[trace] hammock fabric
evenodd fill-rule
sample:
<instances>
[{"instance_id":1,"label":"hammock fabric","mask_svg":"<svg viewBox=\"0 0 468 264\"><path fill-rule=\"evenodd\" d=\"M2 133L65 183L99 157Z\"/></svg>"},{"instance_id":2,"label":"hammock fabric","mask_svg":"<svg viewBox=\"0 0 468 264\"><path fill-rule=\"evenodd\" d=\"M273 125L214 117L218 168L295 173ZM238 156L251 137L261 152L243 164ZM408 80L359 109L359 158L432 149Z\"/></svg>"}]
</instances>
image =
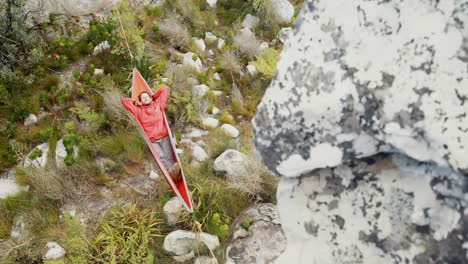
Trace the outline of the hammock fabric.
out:
<instances>
[{"instance_id":1,"label":"hammock fabric","mask_svg":"<svg viewBox=\"0 0 468 264\"><path fill-rule=\"evenodd\" d=\"M192 203L189 192L187 186L184 174L181 165L181 178L178 182L174 182L163 162L159 154L153 145L149 138L144 131L143 127L139 120L135 118L139 126L139 129L142 135L146 142L154 160L173 192L179 199L182 203L187 211L191 213L193 212L193 208ZM138 102L138 95L145 91L152 95L153 93L149 86L140 73L136 68L133 69L132 86L132 99ZM180 164L180 160L176 151L175 143L173 137L172 133L169 126L165 113L164 114L164 123L166 126L169 133L169 136L172 148L172 152L174 160Z\"/></svg>"}]
</instances>

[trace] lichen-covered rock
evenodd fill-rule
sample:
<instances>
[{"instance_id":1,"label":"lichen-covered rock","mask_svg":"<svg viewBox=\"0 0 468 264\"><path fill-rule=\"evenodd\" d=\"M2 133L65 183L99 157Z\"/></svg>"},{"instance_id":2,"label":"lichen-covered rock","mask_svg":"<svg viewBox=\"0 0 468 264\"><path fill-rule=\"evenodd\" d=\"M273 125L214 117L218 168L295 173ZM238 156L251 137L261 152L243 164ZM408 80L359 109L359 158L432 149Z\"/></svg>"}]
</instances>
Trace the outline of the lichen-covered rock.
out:
<instances>
[{"instance_id":1,"label":"lichen-covered rock","mask_svg":"<svg viewBox=\"0 0 468 264\"><path fill-rule=\"evenodd\" d=\"M286 248L286 237L280 226L275 204L256 204L240 215L231 225L231 230L226 243L226 264L243 263L278 263L277 259Z\"/></svg>"},{"instance_id":2,"label":"lichen-covered rock","mask_svg":"<svg viewBox=\"0 0 468 264\"><path fill-rule=\"evenodd\" d=\"M183 205L177 197L173 197L164 205L163 210L167 220L168 224L172 225L176 223L177 223L184 212L184 209Z\"/></svg>"},{"instance_id":3,"label":"lichen-covered rock","mask_svg":"<svg viewBox=\"0 0 468 264\"><path fill-rule=\"evenodd\" d=\"M468 239L468 201L466 194L467 179L449 169L421 163L399 154L389 156L376 156L359 161L351 166L342 165L332 169L319 169L300 178L283 178L278 188L278 206L282 226L288 237L288 248L281 257L282 263L463 263L468 263L465 246Z\"/></svg>"},{"instance_id":4,"label":"lichen-covered rock","mask_svg":"<svg viewBox=\"0 0 468 264\"><path fill-rule=\"evenodd\" d=\"M34 149L30 151L24 160L23 167L28 167L32 166L40 168L44 168L47 162L47 157L49 149L49 147L48 143L42 143L34 148ZM39 153L38 150L43 154L34 155L34 151L35 152Z\"/></svg>"},{"instance_id":5,"label":"lichen-covered rock","mask_svg":"<svg viewBox=\"0 0 468 264\"><path fill-rule=\"evenodd\" d=\"M337 165L380 152L399 152L421 161L434 162L443 166L449 166L464 174L468 174L467 148L468 144L468 52L467 14L467 2L451 0L441 3L428 1L380 2L332 0L328 1L306 1L300 14L289 35L277 66L277 76L267 90L254 120L256 137L255 144L260 153L270 158L264 162L270 169L281 174L294 177L320 167Z\"/></svg>"},{"instance_id":6,"label":"lichen-covered rock","mask_svg":"<svg viewBox=\"0 0 468 264\"><path fill-rule=\"evenodd\" d=\"M215 159L213 167L215 171L223 171L231 175L236 175L239 171L241 167L245 166L245 163L247 159L247 156L241 152L233 149L229 149L225 151Z\"/></svg>"}]
</instances>

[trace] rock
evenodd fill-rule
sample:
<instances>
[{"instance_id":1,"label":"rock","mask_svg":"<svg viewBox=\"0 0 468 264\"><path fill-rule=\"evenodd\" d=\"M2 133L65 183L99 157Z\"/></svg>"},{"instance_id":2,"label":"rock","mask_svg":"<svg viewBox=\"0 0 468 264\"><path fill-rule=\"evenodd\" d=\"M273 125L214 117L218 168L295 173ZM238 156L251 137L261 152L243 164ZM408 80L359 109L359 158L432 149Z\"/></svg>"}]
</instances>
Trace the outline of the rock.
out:
<instances>
[{"instance_id":1,"label":"rock","mask_svg":"<svg viewBox=\"0 0 468 264\"><path fill-rule=\"evenodd\" d=\"M207 131L196 128L191 128L190 131L190 133L184 135L185 137L190 138L199 138L204 136L210 133Z\"/></svg>"},{"instance_id":2,"label":"rock","mask_svg":"<svg viewBox=\"0 0 468 264\"><path fill-rule=\"evenodd\" d=\"M177 256L173 256L173 259L178 262L186 262L194 258L195 257L195 253L194 250L193 250L188 253L183 255Z\"/></svg>"},{"instance_id":3,"label":"rock","mask_svg":"<svg viewBox=\"0 0 468 264\"><path fill-rule=\"evenodd\" d=\"M176 152L179 156L180 155L184 153L183 149L177 148L176 147Z\"/></svg>"},{"instance_id":4,"label":"rock","mask_svg":"<svg viewBox=\"0 0 468 264\"><path fill-rule=\"evenodd\" d=\"M101 158L96 159L96 164L103 172L107 173L111 172L112 169L115 168L117 164L111 159L104 157L99 157Z\"/></svg>"},{"instance_id":5,"label":"rock","mask_svg":"<svg viewBox=\"0 0 468 264\"><path fill-rule=\"evenodd\" d=\"M213 56L216 54L211 50L209 50L208 53L209 56Z\"/></svg>"},{"instance_id":6,"label":"rock","mask_svg":"<svg viewBox=\"0 0 468 264\"><path fill-rule=\"evenodd\" d=\"M218 42L217 48L220 50L222 49L225 43L225 40L221 38L220 39L219 37Z\"/></svg>"},{"instance_id":7,"label":"rock","mask_svg":"<svg viewBox=\"0 0 468 264\"><path fill-rule=\"evenodd\" d=\"M213 33L209 32L205 32L205 42L209 44L216 42L218 39Z\"/></svg>"},{"instance_id":8,"label":"rock","mask_svg":"<svg viewBox=\"0 0 468 264\"><path fill-rule=\"evenodd\" d=\"M247 156L241 152L238 151L233 149L229 149L225 151L215 159L213 167L215 171L223 171L230 175L237 175L238 171L240 170L239 168L243 167L247 159Z\"/></svg>"},{"instance_id":9,"label":"rock","mask_svg":"<svg viewBox=\"0 0 468 264\"><path fill-rule=\"evenodd\" d=\"M226 264L243 263L279 263L277 259L285 250L287 245L287 240L279 222L276 206L272 204L257 204L247 210L236 219L233 222L230 233L226 242ZM245 222L249 224L243 224Z\"/></svg>"},{"instance_id":10,"label":"rock","mask_svg":"<svg viewBox=\"0 0 468 264\"><path fill-rule=\"evenodd\" d=\"M289 27L285 28L282 28L280 31L279 36L279 40L281 43L285 43L288 38L289 34L293 33L292 32L292 29Z\"/></svg>"},{"instance_id":11,"label":"rock","mask_svg":"<svg viewBox=\"0 0 468 264\"><path fill-rule=\"evenodd\" d=\"M244 28L240 30L240 34L242 38L242 39L247 40L256 40L256 37L254 33L248 28Z\"/></svg>"},{"instance_id":12,"label":"rock","mask_svg":"<svg viewBox=\"0 0 468 264\"><path fill-rule=\"evenodd\" d=\"M203 119L202 122L205 127L214 128L215 128L219 125L219 121L216 119L211 117L207 117ZM219 112L219 109L218 110Z\"/></svg>"},{"instance_id":13,"label":"rock","mask_svg":"<svg viewBox=\"0 0 468 264\"><path fill-rule=\"evenodd\" d=\"M286 24L291 22L291 20L294 15L294 7L289 1L285 0L270 0L270 5L274 11L278 16L279 20L279 22Z\"/></svg>"},{"instance_id":14,"label":"rock","mask_svg":"<svg viewBox=\"0 0 468 264\"><path fill-rule=\"evenodd\" d=\"M29 230L28 230L24 221L24 217L21 215L14 217L13 225L11 230L10 237L16 239L21 240L21 239L26 237L29 233Z\"/></svg>"},{"instance_id":15,"label":"rock","mask_svg":"<svg viewBox=\"0 0 468 264\"><path fill-rule=\"evenodd\" d=\"M161 82L166 84L170 81L169 80L168 78L161 78Z\"/></svg>"},{"instance_id":16,"label":"rock","mask_svg":"<svg viewBox=\"0 0 468 264\"><path fill-rule=\"evenodd\" d=\"M239 131L233 126L229 124L223 124L221 127L222 130L228 135L234 138L235 138L239 136Z\"/></svg>"},{"instance_id":17,"label":"rock","mask_svg":"<svg viewBox=\"0 0 468 264\"><path fill-rule=\"evenodd\" d=\"M193 60L195 54L191 52L188 52L183 55L183 65L184 65L195 68L198 72L201 72L203 65L202 67L202 63L199 57L197 56L195 60Z\"/></svg>"},{"instance_id":18,"label":"rock","mask_svg":"<svg viewBox=\"0 0 468 264\"><path fill-rule=\"evenodd\" d=\"M65 251L60 245L55 242L48 242L46 245L47 251L43 258L46 260L56 260L64 257L66 252Z\"/></svg>"},{"instance_id":19,"label":"rock","mask_svg":"<svg viewBox=\"0 0 468 264\"><path fill-rule=\"evenodd\" d=\"M213 79L217 81L221 80L221 78L218 72L216 72L215 74L214 72Z\"/></svg>"},{"instance_id":20,"label":"rock","mask_svg":"<svg viewBox=\"0 0 468 264\"><path fill-rule=\"evenodd\" d=\"M24 161L23 167L24 166L25 167L34 166L42 168L44 168L47 162L47 157L49 149L48 143L42 143L35 148L29 152ZM36 148L42 151L42 155L32 160L29 158Z\"/></svg>"},{"instance_id":21,"label":"rock","mask_svg":"<svg viewBox=\"0 0 468 264\"><path fill-rule=\"evenodd\" d=\"M173 197L164 205L163 210L167 220L168 225L173 225L177 223L184 212L184 208L183 205L177 197Z\"/></svg>"},{"instance_id":22,"label":"rock","mask_svg":"<svg viewBox=\"0 0 468 264\"><path fill-rule=\"evenodd\" d=\"M468 86L466 24L454 21L466 21L466 7L458 1L449 0L437 8L427 1L399 2L386 3L380 2L333 0L321 2L306 0L283 49L277 68L277 74L266 91L253 120L255 148L269 169L282 177L277 193L278 206L282 227L288 238L288 246L278 261L282 263L468 263L466 248L468 244L468 217L468 161L465 156L468 143ZM416 20L419 26L431 23L431 27L415 26Z\"/></svg>"},{"instance_id":23,"label":"rock","mask_svg":"<svg viewBox=\"0 0 468 264\"><path fill-rule=\"evenodd\" d=\"M208 257L209 256L200 256L195 259L194 264L216 264L219 262L216 259Z\"/></svg>"},{"instance_id":24,"label":"rock","mask_svg":"<svg viewBox=\"0 0 468 264\"><path fill-rule=\"evenodd\" d=\"M220 96L224 94L223 93L222 91L214 90L213 89L213 92L216 96Z\"/></svg>"},{"instance_id":25,"label":"rock","mask_svg":"<svg viewBox=\"0 0 468 264\"><path fill-rule=\"evenodd\" d=\"M208 4L209 8L213 9L216 8L217 0L206 0L207 4Z\"/></svg>"},{"instance_id":26,"label":"rock","mask_svg":"<svg viewBox=\"0 0 468 264\"><path fill-rule=\"evenodd\" d=\"M192 232L181 230L177 230L172 232L165 237L163 245L163 249L169 254L179 256L187 254L194 250L198 245L198 247L205 246L214 251L219 245L219 241L218 237L203 232L198 234L198 240L195 239L195 234Z\"/></svg>"},{"instance_id":27,"label":"rock","mask_svg":"<svg viewBox=\"0 0 468 264\"><path fill-rule=\"evenodd\" d=\"M266 50L264 49L269 48L269 44L266 42L262 42L260 46L261 51L262 50Z\"/></svg>"},{"instance_id":28,"label":"rock","mask_svg":"<svg viewBox=\"0 0 468 264\"><path fill-rule=\"evenodd\" d=\"M25 126L29 126L33 124L36 124L38 120L37 116L33 114L29 114L29 116L25 119L24 124Z\"/></svg>"},{"instance_id":29,"label":"rock","mask_svg":"<svg viewBox=\"0 0 468 264\"><path fill-rule=\"evenodd\" d=\"M14 178L5 178L7 179L0 178L0 199L6 198L6 197L14 195L20 192L26 188L24 188L16 184Z\"/></svg>"},{"instance_id":30,"label":"rock","mask_svg":"<svg viewBox=\"0 0 468 264\"><path fill-rule=\"evenodd\" d=\"M110 46L107 40L105 41L104 41L99 44L94 48L93 55L97 55L101 53L106 50L110 49Z\"/></svg>"},{"instance_id":31,"label":"rock","mask_svg":"<svg viewBox=\"0 0 468 264\"><path fill-rule=\"evenodd\" d=\"M149 175L149 179L150 178L154 180L159 178L159 175L156 171L152 170L151 170Z\"/></svg>"},{"instance_id":32,"label":"rock","mask_svg":"<svg viewBox=\"0 0 468 264\"><path fill-rule=\"evenodd\" d=\"M256 66L250 64L246 66L247 72L252 76L256 76L258 72L257 73L257 69Z\"/></svg>"},{"instance_id":33,"label":"rock","mask_svg":"<svg viewBox=\"0 0 468 264\"><path fill-rule=\"evenodd\" d=\"M247 14L242 23L242 26L246 28L252 29L256 27L257 26L259 22L259 18L255 16L250 15L252 14Z\"/></svg>"},{"instance_id":34,"label":"rock","mask_svg":"<svg viewBox=\"0 0 468 264\"><path fill-rule=\"evenodd\" d=\"M206 48L206 45L203 40L199 38L194 37L193 36L192 41L197 49L199 51L204 52Z\"/></svg>"},{"instance_id":35,"label":"rock","mask_svg":"<svg viewBox=\"0 0 468 264\"><path fill-rule=\"evenodd\" d=\"M219 108L215 107L213 107L212 114L215 115L219 114L220 112Z\"/></svg>"},{"instance_id":36,"label":"rock","mask_svg":"<svg viewBox=\"0 0 468 264\"><path fill-rule=\"evenodd\" d=\"M209 90L210 89L207 85L203 84L199 85L196 85L192 87L192 97L196 98L197 97L201 97L205 95Z\"/></svg>"},{"instance_id":37,"label":"rock","mask_svg":"<svg viewBox=\"0 0 468 264\"><path fill-rule=\"evenodd\" d=\"M94 71L94 75L99 75L99 74L103 75L104 74L104 70L102 69L98 69L97 67Z\"/></svg>"},{"instance_id":38,"label":"rock","mask_svg":"<svg viewBox=\"0 0 468 264\"><path fill-rule=\"evenodd\" d=\"M55 158L57 166L62 167L66 165L64 161L67 155L67 153L65 147L63 143L63 138L58 141L57 140L56 149L56 153ZM75 146L74 148L74 157L78 156L77 155L77 150Z\"/></svg>"},{"instance_id":39,"label":"rock","mask_svg":"<svg viewBox=\"0 0 468 264\"><path fill-rule=\"evenodd\" d=\"M207 159L208 157L208 155L203 148L198 145L194 145L196 146L193 146L192 156L199 162L201 162Z\"/></svg>"}]
</instances>

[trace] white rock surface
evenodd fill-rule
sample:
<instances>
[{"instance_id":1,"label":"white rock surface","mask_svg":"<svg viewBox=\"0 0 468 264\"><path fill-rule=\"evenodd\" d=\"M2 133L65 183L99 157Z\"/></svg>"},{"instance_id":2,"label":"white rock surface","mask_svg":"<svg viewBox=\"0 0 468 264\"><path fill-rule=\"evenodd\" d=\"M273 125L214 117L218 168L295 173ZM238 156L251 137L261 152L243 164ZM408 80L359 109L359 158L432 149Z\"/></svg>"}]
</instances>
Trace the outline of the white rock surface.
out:
<instances>
[{"instance_id":1,"label":"white rock surface","mask_svg":"<svg viewBox=\"0 0 468 264\"><path fill-rule=\"evenodd\" d=\"M150 178L154 180L159 178L159 175L156 171L152 170L151 170L149 175L149 179Z\"/></svg>"},{"instance_id":2,"label":"white rock surface","mask_svg":"<svg viewBox=\"0 0 468 264\"><path fill-rule=\"evenodd\" d=\"M205 32L205 42L209 44L216 42L218 40L217 36L210 32Z\"/></svg>"},{"instance_id":3,"label":"white rock surface","mask_svg":"<svg viewBox=\"0 0 468 264\"><path fill-rule=\"evenodd\" d=\"M167 222L169 225L173 225L178 222L181 216L183 215L184 211L184 207L183 205L177 197L173 197L164 205L163 210L166 217Z\"/></svg>"},{"instance_id":4,"label":"white rock surface","mask_svg":"<svg viewBox=\"0 0 468 264\"><path fill-rule=\"evenodd\" d=\"M206 152L202 147L198 145L194 145L193 147L192 156L199 162L201 162L207 159L208 158L208 154Z\"/></svg>"},{"instance_id":5,"label":"white rock surface","mask_svg":"<svg viewBox=\"0 0 468 264\"><path fill-rule=\"evenodd\" d=\"M221 127L222 130L228 135L234 138L235 138L239 136L239 131L233 126L229 124L223 124Z\"/></svg>"},{"instance_id":6,"label":"white rock surface","mask_svg":"<svg viewBox=\"0 0 468 264\"><path fill-rule=\"evenodd\" d=\"M245 166L245 163L247 159L247 156L241 152L238 151L233 149L228 149L215 159L213 167L215 171L222 171L234 176L237 175L240 170L241 167Z\"/></svg>"},{"instance_id":7,"label":"white rock surface","mask_svg":"<svg viewBox=\"0 0 468 264\"><path fill-rule=\"evenodd\" d=\"M218 261L216 259L208 257L209 256L200 256L195 259L194 264L218 264Z\"/></svg>"},{"instance_id":8,"label":"white rock surface","mask_svg":"<svg viewBox=\"0 0 468 264\"><path fill-rule=\"evenodd\" d=\"M217 0L206 0L207 3L210 8L212 9L216 8Z\"/></svg>"},{"instance_id":9,"label":"white rock surface","mask_svg":"<svg viewBox=\"0 0 468 264\"><path fill-rule=\"evenodd\" d=\"M110 46L107 40L105 41L104 41L99 44L94 48L93 55L97 55L101 53L106 50L110 49Z\"/></svg>"},{"instance_id":10,"label":"white rock surface","mask_svg":"<svg viewBox=\"0 0 468 264\"><path fill-rule=\"evenodd\" d=\"M14 178L0 178L0 199L6 198L6 197L14 195L20 192L25 189L20 186L16 184Z\"/></svg>"},{"instance_id":11,"label":"white rock surface","mask_svg":"<svg viewBox=\"0 0 468 264\"><path fill-rule=\"evenodd\" d=\"M197 97L201 97L205 95L210 89L207 85L203 84L199 85L194 85L192 88L192 97L196 98Z\"/></svg>"},{"instance_id":12,"label":"white rock surface","mask_svg":"<svg viewBox=\"0 0 468 264\"><path fill-rule=\"evenodd\" d=\"M256 76L258 72L256 66L251 64L250 64L246 66L247 72L252 76Z\"/></svg>"},{"instance_id":13,"label":"white rock surface","mask_svg":"<svg viewBox=\"0 0 468 264\"><path fill-rule=\"evenodd\" d=\"M104 74L104 70L102 69L100 69L96 68L94 72L94 75L103 74Z\"/></svg>"},{"instance_id":14,"label":"white rock surface","mask_svg":"<svg viewBox=\"0 0 468 264\"><path fill-rule=\"evenodd\" d=\"M212 49L208 50L208 54L209 56L213 56L216 54L211 50Z\"/></svg>"},{"instance_id":15,"label":"white rock surface","mask_svg":"<svg viewBox=\"0 0 468 264\"><path fill-rule=\"evenodd\" d=\"M214 72L213 79L218 81L222 79L221 78L218 72L216 72L215 74Z\"/></svg>"},{"instance_id":16,"label":"white rock surface","mask_svg":"<svg viewBox=\"0 0 468 264\"><path fill-rule=\"evenodd\" d=\"M218 41L218 45L217 46L220 51L223 47L225 43L225 40L221 38L219 38Z\"/></svg>"},{"instance_id":17,"label":"white rock surface","mask_svg":"<svg viewBox=\"0 0 468 264\"><path fill-rule=\"evenodd\" d=\"M219 124L219 123L218 119L216 119L211 117L207 117L203 119L202 122L205 127L214 128L216 128Z\"/></svg>"},{"instance_id":18,"label":"white rock surface","mask_svg":"<svg viewBox=\"0 0 468 264\"><path fill-rule=\"evenodd\" d=\"M216 107L214 107L212 111L212 114L215 115L219 114L220 113L220 109Z\"/></svg>"},{"instance_id":19,"label":"white rock surface","mask_svg":"<svg viewBox=\"0 0 468 264\"><path fill-rule=\"evenodd\" d=\"M36 124L38 119L36 115L32 114L28 114L30 115L25 119L24 124L25 126L29 126L33 124Z\"/></svg>"},{"instance_id":20,"label":"white rock surface","mask_svg":"<svg viewBox=\"0 0 468 264\"><path fill-rule=\"evenodd\" d=\"M164 240L163 248L166 252L170 254L179 256L187 254L194 250L198 246L205 246L214 251L219 245L219 241L218 237L212 235L204 232L198 234L198 240L195 239L195 234L192 232L181 230L176 230L167 235Z\"/></svg>"},{"instance_id":21,"label":"white rock surface","mask_svg":"<svg viewBox=\"0 0 468 264\"><path fill-rule=\"evenodd\" d=\"M242 23L242 26L246 28L252 29L256 27L257 26L259 22L259 18L250 14L247 14Z\"/></svg>"},{"instance_id":22,"label":"white rock surface","mask_svg":"<svg viewBox=\"0 0 468 264\"><path fill-rule=\"evenodd\" d=\"M203 68L202 63L199 57L198 56L196 60L193 60L193 57L194 53L190 52L188 52L183 55L183 65L184 65L195 68L199 73L202 69Z\"/></svg>"},{"instance_id":23,"label":"white rock surface","mask_svg":"<svg viewBox=\"0 0 468 264\"><path fill-rule=\"evenodd\" d=\"M45 167L47 161L47 157L49 149L48 143L43 143L35 147L42 151L42 155L39 157L33 160L32 161L29 157L34 149L29 152L24 161L24 167L35 166L43 168Z\"/></svg>"},{"instance_id":24,"label":"white rock surface","mask_svg":"<svg viewBox=\"0 0 468 264\"><path fill-rule=\"evenodd\" d=\"M213 90L213 92L216 96L220 96L223 95L223 92L218 90Z\"/></svg>"},{"instance_id":25,"label":"white rock surface","mask_svg":"<svg viewBox=\"0 0 468 264\"><path fill-rule=\"evenodd\" d=\"M61 167L66 166L64 160L67 155L67 153L65 147L63 143L63 138L61 138L58 142L57 140L56 149L56 153L55 157L57 166ZM78 153L76 147L74 147L74 157L76 157Z\"/></svg>"},{"instance_id":26,"label":"white rock surface","mask_svg":"<svg viewBox=\"0 0 468 264\"><path fill-rule=\"evenodd\" d=\"M255 39L256 41L256 37L254 33L248 28L242 28L240 31L240 33L243 39L245 40L250 39Z\"/></svg>"},{"instance_id":27,"label":"white rock surface","mask_svg":"<svg viewBox=\"0 0 468 264\"><path fill-rule=\"evenodd\" d=\"M266 42L262 42L260 46L260 49L263 50L264 50L269 47L269 44Z\"/></svg>"},{"instance_id":28,"label":"white rock surface","mask_svg":"<svg viewBox=\"0 0 468 264\"><path fill-rule=\"evenodd\" d=\"M199 38L194 37L193 36L192 41L197 49L197 51L204 52L206 48L206 44L205 44L204 40Z\"/></svg>"},{"instance_id":29,"label":"white rock surface","mask_svg":"<svg viewBox=\"0 0 468 264\"><path fill-rule=\"evenodd\" d=\"M288 37L292 32L292 29L289 27L285 28L282 28L280 31L279 35L279 39L281 43L285 43L287 41Z\"/></svg>"},{"instance_id":30,"label":"white rock surface","mask_svg":"<svg viewBox=\"0 0 468 264\"><path fill-rule=\"evenodd\" d=\"M45 253L44 258L46 260L57 260L64 257L66 252L65 251L60 245L55 242L48 242L46 245L47 252Z\"/></svg>"},{"instance_id":31,"label":"white rock surface","mask_svg":"<svg viewBox=\"0 0 468 264\"><path fill-rule=\"evenodd\" d=\"M270 0L270 4L272 8L277 14L280 20L280 22L285 23L290 23L291 19L294 15L294 7L289 1L285 0Z\"/></svg>"}]
</instances>

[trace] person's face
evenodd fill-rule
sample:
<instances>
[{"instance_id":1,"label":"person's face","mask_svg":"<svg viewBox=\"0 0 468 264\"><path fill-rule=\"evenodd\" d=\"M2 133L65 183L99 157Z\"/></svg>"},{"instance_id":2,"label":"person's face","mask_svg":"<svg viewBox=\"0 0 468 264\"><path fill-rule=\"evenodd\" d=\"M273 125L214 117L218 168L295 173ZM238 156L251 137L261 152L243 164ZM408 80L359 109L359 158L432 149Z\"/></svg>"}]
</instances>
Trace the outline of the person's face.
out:
<instances>
[{"instance_id":1,"label":"person's face","mask_svg":"<svg viewBox=\"0 0 468 264\"><path fill-rule=\"evenodd\" d=\"M147 105L151 103L151 101L152 101L150 96L148 96L150 95L146 93L142 93L140 97L140 99L143 105Z\"/></svg>"}]
</instances>

